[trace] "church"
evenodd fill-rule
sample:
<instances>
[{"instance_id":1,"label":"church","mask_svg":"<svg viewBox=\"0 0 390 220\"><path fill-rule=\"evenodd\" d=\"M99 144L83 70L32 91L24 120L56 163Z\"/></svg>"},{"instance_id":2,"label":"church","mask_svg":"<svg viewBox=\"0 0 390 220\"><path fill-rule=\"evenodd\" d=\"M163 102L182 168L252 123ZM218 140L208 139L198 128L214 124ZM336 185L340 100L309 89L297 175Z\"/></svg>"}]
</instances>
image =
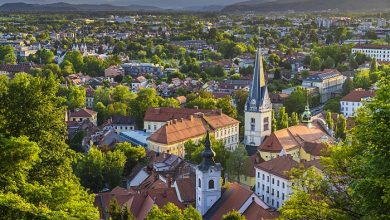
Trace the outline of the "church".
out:
<instances>
[{"instance_id":1,"label":"church","mask_svg":"<svg viewBox=\"0 0 390 220\"><path fill-rule=\"evenodd\" d=\"M313 118L307 103L305 110L301 115L301 123L297 125L271 132L272 122L272 104L269 97L262 59L261 49L258 48L256 56L253 78L253 80L245 106L245 123L244 142L249 154L253 154L259 152L262 159L266 161L270 160L279 156L287 155L291 155L295 161L308 160L318 159L324 150L325 146L324 142L330 143L334 141L332 130L327 125L325 121L319 118Z\"/></svg>"},{"instance_id":2,"label":"church","mask_svg":"<svg viewBox=\"0 0 390 220\"><path fill-rule=\"evenodd\" d=\"M201 154L203 161L195 167L196 177L196 208L204 218L202 219L211 220L220 220L226 214L233 210L237 210L238 211L249 220L262 219L274 219L278 217L278 214L275 209L271 208L265 203L250 189L234 182L222 187L221 181L222 181L221 174L222 168L221 164L214 162L215 153L212 149L211 143L209 137L209 132L207 132L205 142L204 144L205 148Z\"/></svg>"}]
</instances>

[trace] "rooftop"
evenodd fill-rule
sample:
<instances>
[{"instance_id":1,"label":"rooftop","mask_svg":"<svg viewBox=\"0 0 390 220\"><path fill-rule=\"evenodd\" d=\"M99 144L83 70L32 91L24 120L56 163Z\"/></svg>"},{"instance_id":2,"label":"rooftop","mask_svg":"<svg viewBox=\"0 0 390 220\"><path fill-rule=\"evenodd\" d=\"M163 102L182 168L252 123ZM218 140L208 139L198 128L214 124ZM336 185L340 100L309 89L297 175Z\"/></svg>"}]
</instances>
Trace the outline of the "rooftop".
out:
<instances>
[{"instance_id":1,"label":"rooftop","mask_svg":"<svg viewBox=\"0 0 390 220\"><path fill-rule=\"evenodd\" d=\"M341 101L354 102L360 102L363 100L361 99L370 98L374 96L374 91L368 91L361 89L355 89L341 99Z\"/></svg>"}]
</instances>

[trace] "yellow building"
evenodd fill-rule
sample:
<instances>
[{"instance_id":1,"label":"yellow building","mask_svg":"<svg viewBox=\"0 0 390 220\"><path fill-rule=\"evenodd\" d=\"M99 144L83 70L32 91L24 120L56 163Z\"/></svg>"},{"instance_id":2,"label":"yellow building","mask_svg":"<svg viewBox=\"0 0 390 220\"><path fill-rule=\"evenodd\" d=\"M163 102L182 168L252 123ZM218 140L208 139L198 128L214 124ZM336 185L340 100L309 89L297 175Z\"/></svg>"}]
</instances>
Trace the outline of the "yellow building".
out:
<instances>
[{"instance_id":1,"label":"yellow building","mask_svg":"<svg viewBox=\"0 0 390 220\"><path fill-rule=\"evenodd\" d=\"M219 110L204 113L200 112L188 116L188 118L173 119L168 121L148 138L148 149L158 152L164 152L174 154L183 157L185 156L184 147L184 143L191 140L195 143L199 142L209 129L210 134L214 135L217 141L221 140L225 142L225 147L232 151L238 146L239 140L239 121L224 114Z\"/></svg>"}]
</instances>

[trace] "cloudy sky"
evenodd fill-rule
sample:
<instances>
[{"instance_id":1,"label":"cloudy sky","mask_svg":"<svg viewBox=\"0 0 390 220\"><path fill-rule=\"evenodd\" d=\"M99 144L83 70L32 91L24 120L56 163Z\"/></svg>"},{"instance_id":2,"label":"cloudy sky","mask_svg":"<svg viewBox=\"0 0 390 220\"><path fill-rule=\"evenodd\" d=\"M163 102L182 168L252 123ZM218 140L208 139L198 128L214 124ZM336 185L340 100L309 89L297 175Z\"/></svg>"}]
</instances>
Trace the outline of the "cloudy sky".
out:
<instances>
[{"instance_id":1,"label":"cloudy sky","mask_svg":"<svg viewBox=\"0 0 390 220\"><path fill-rule=\"evenodd\" d=\"M232 3L244 1L245 0L0 0L0 4L20 2L31 3L43 4L47 3L62 2L80 4L85 4L83 3L92 4L102 4L125 5L129 5L133 4L144 5L150 5L159 7L164 8L180 8L194 6L220 5L227 5Z\"/></svg>"}]
</instances>

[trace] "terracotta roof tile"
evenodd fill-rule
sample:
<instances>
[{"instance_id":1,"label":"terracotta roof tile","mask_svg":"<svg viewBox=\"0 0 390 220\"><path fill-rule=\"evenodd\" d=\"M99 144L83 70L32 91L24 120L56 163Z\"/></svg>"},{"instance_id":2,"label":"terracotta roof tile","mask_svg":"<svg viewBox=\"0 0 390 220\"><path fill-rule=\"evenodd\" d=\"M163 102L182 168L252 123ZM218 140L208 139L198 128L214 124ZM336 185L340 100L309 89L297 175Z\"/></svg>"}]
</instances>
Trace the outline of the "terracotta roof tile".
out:
<instances>
[{"instance_id":1,"label":"terracotta roof tile","mask_svg":"<svg viewBox=\"0 0 390 220\"><path fill-rule=\"evenodd\" d=\"M223 193L220 199L208 210L204 216L204 219L214 220L218 220L222 219L222 216L232 210L239 210L242 206L248 199L253 193L251 190L243 186L242 186L237 183L231 183L228 187Z\"/></svg>"},{"instance_id":2,"label":"terracotta roof tile","mask_svg":"<svg viewBox=\"0 0 390 220\"><path fill-rule=\"evenodd\" d=\"M256 168L260 169L264 171L268 172L280 177L287 179L289 179L288 172L289 171L293 168L297 168L299 167L299 163L294 160L291 155L287 155L285 156L281 156L262 163L256 165Z\"/></svg>"},{"instance_id":3,"label":"terracotta roof tile","mask_svg":"<svg viewBox=\"0 0 390 220\"><path fill-rule=\"evenodd\" d=\"M300 124L276 131L269 136L259 147L260 151L273 152L279 152L283 149L287 150L292 149L298 147L306 141L308 142L312 142L320 140L324 136L328 136L329 139L332 139L315 123L312 124L314 125L310 128L304 124Z\"/></svg>"},{"instance_id":4,"label":"terracotta roof tile","mask_svg":"<svg viewBox=\"0 0 390 220\"><path fill-rule=\"evenodd\" d=\"M70 117L90 117L98 115L96 114L98 113L94 111L89 109L83 108L81 109L77 109L74 111L70 112Z\"/></svg>"},{"instance_id":5,"label":"terracotta roof tile","mask_svg":"<svg viewBox=\"0 0 390 220\"><path fill-rule=\"evenodd\" d=\"M372 91L366 91L362 89L355 89L341 99L341 101L356 102L360 102L363 100L361 99L372 97L374 96L374 92Z\"/></svg>"},{"instance_id":6,"label":"terracotta roof tile","mask_svg":"<svg viewBox=\"0 0 390 220\"><path fill-rule=\"evenodd\" d=\"M263 220L274 219L278 217L279 215L275 210L269 209L265 209L261 206L256 203L257 202L252 202L249 206L244 212L243 214L246 218L248 220Z\"/></svg>"},{"instance_id":7,"label":"terracotta roof tile","mask_svg":"<svg viewBox=\"0 0 390 220\"><path fill-rule=\"evenodd\" d=\"M180 179L176 180L177 187L180 194L180 196L183 202L195 202L196 198L196 193L195 189L196 185L195 182L195 178L183 178L185 179Z\"/></svg>"}]
</instances>

